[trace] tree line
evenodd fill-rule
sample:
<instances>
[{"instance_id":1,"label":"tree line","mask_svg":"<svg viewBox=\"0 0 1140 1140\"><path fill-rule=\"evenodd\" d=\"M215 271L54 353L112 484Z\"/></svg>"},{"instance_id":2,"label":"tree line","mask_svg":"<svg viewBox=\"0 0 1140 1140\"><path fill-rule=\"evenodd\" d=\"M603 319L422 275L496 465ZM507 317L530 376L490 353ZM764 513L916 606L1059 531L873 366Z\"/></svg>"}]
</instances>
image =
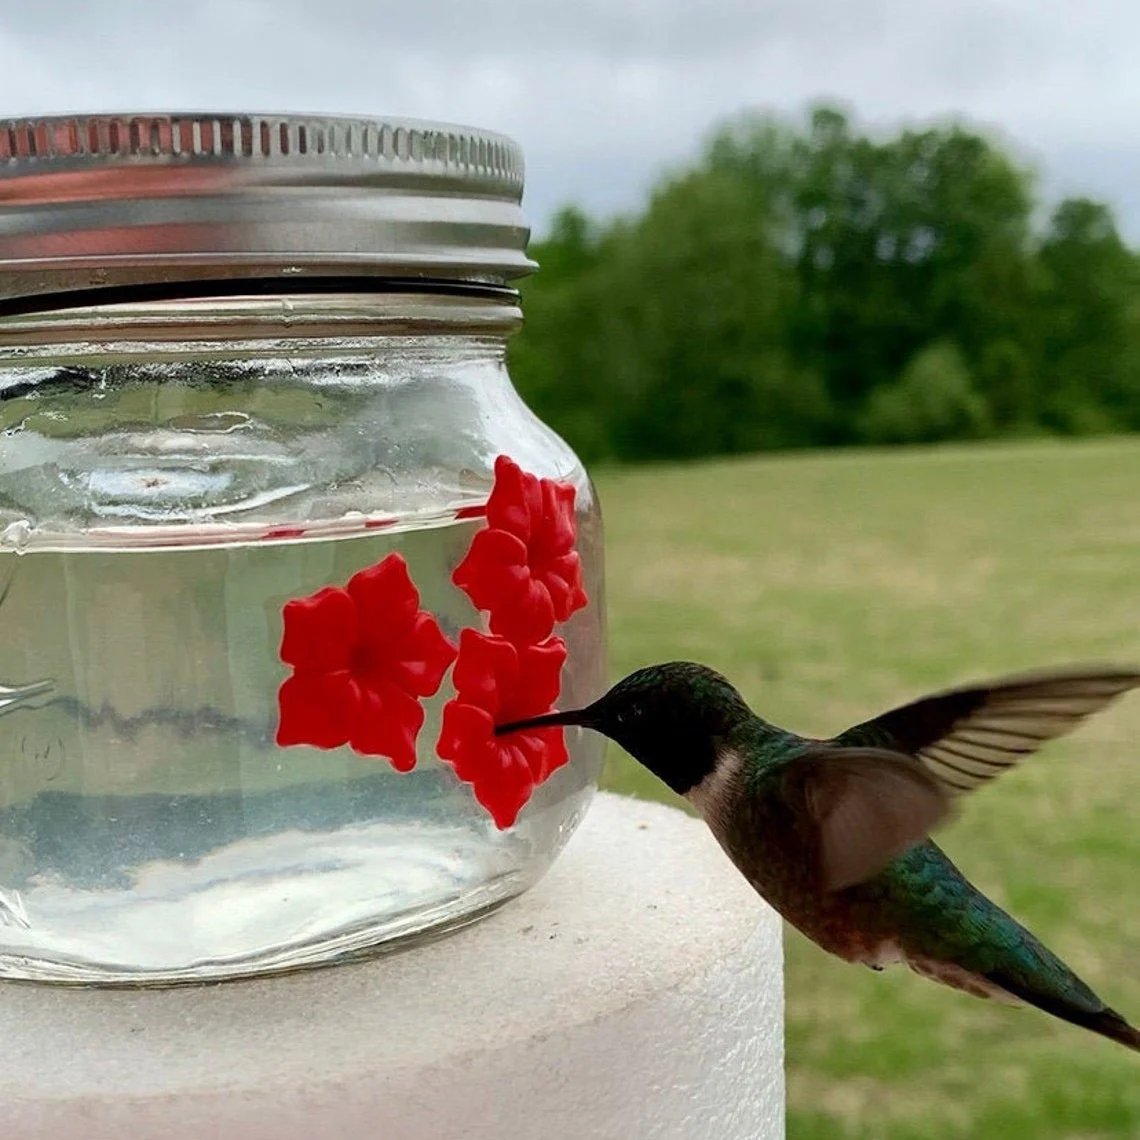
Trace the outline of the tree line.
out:
<instances>
[{"instance_id":1,"label":"tree line","mask_svg":"<svg viewBox=\"0 0 1140 1140\"><path fill-rule=\"evenodd\" d=\"M1043 212L1032 173L994 140L957 124L872 137L838 109L821 106L797 123L748 113L715 130L696 163L661 180L639 215L600 222L569 206L556 215L548 237L531 245L541 271L522 285L526 326L511 347L511 369L523 397L587 459L644 460L806 446L906 443L1047 432L1079 434L1140 429L1140 256L1122 240L1108 205L1072 197Z\"/></svg>"}]
</instances>

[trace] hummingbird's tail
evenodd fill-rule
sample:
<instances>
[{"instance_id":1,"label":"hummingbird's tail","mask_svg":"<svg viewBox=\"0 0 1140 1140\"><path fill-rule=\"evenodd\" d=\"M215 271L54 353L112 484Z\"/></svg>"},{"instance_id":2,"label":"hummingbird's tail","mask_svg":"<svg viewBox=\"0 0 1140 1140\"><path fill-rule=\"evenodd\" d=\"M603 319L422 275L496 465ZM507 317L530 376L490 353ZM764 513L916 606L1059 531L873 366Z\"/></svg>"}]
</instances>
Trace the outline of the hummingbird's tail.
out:
<instances>
[{"instance_id":1,"label":"hummingbird's tail","mask_svg":"<svg viewBox=\"0 0 1140 1140\"><path fill-rule=\"evenodd\" d=\"M1140 1053L1140 1029L1132 1025L1114 1011L1106 1009L1096 1024L1088 1024L1087 1027Z\"/></svg>"},{"instance_id":2,"label":"hummingbird's tail","mask_svg":"<svg viewBox=\"0 0 1140 1140\"><path fill-rule=\"evenodd\" d=\"M988 974L988 979L1013 996L1054 1016L1103 1036L1140 1052L1140 1030L1111 1008L1102 1005L1099 1009L1089 1008L1088 1001L1071 1001L1054 992L1044 992L1026 985L1017 979L999 974Z\"/></svg>"},{"instance_id":3,"label":"hummingbird's tail","mask_svg":"<svg viewBox=\"0 0 1140 1140\"><path fill-rule=\"evenodd\" d=\"M898 938L902 956L911 969L931 979L976 995L1023 1003L1140 1052L1140 1030L1111 1008L1067 965L1019 922L972 886L933 843L927 843L909 858L920 874L911 877L920 883L939 882L939 892L913 891L914 882L894 902L917 908ZM938 898L939 906L932 911L928 899Z\"/></svg>"}]
</instances>

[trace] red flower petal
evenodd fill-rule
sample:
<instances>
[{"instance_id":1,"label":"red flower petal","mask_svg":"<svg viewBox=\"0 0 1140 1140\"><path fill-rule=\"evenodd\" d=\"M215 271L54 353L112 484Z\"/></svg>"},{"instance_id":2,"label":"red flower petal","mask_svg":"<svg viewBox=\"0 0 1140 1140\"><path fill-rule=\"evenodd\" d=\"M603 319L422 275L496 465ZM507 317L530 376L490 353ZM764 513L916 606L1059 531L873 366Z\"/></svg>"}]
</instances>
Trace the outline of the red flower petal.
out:
<instances>
[{"instance_id":1,"label":"red flower petal","mask_svg":"<svg viewBox=\"0 0 1140 1140\"><path fill-rule=\"evenodd\" d=\"M576 551L571 551L548 560L541 568L542 579L549 591L556 612L562 620L577 608L574 604L577 594L584 596L581 583L581 571L580 558Z\"/></svg>"},{"instance_id":2,"label":"red flower petal","mask_svg":"<svg viewBox=\"0 0 1140 1140\"><path fill-rule=\"evenodd\" d=\"M558 728L537 730L517 734L518 738L517 745L528 764L535 786L544 782L551 773L568 762L569 756L563 731Z\"/></svg>"},{"instance_id":3,"label":"red flower petal","mask_svg":"<svg viewBox=\"0 0 1140 1140\"><path fill-rule=\"evenodd\" d=\"M524 543L529 542L535 517L541 513L541 493L536 476L525 474L518 465L505 455L499 455L494 465L494 483L487 505L488 527L504 530L519 537Z\"/></svg>"},{"instance_id":4,"label":"red flower petal","mask_svg":"<svg viewBox=\"0 0 1140 1140\"><path fill-rule=\"evenodd\" d=\"M537 553L545 559L570 550L576 541L576 524L574 514L576 491L572 485L559 483L551 480L541 480L542 500L542 526L537 535Z\"/></svg>"},{"instance_id":5,"label":"red flower petal","mask_svg":"<svg viewBox=\"0 0 1140 1140\"><path fill-rule=\"evenodd\" d=\"M325 749L337 748L347 743L351 723L359 698L358 690L349 673L341 672L320 674L297 674L286 679L280 687L278 695L280 715L275 743L282 746L306 744Z\"/></svg>"},{"instance_id":6,"label":"red flower petal","mask_svg":"<svg viewBox=\"0 0 1140 1140\"><path fill-rule=\"evenodd\" d=\"M526 647L519 651L519 674L525 681L525 699L519 703L524 706L518 713L518 719L547 712L554 705L561 689L561 672L568 656L566 644L562 639L553 637L540 644ZM511 715L516 715L512 701Z\"/></svg>"},{"instance_id":7,"label":"red flower petal","mask_svg":"<svg viewBox=\"0 0 1140 1140\"><path fill-rule=\"evenodd\" d=\"M387 671L392 681L414 695L421 697L432 696L438 691L445 673L457 656L456 647L446 638L434 617L424 610L415 615L411 630L400 645L401 655L389 661Z\"/></svg>"},{"instance_id":8,"label":"red flower petal","mask_svg":"<svg viewBox=\"0 0 1140 1140\"><path fill-rule=\"evenodd\" d=\"M517 592L511 603L491 610L490 627L492 632L518 645L524 645L546 639L553 630L555 622L555 611L548 587L531 577L523 589Z\"/></svg>"},{"instance_id":9,"label":"red flower petal","mask_svg":"<svg viewBox=\"0 0 1140 1140\"><path fill-rule=\"evenodd\" d=\"M559 620L565 620L569 615L570 608L575 597L575 591L572 585L561 575L547 573L544 577L543 581L550 599L552 612Z\"/></svg>"},{"instance_id":10,"label":"red flower petal","mask_svg":"<svg viewBox=\"0 0 1140 1140\"><path fill-rule=\"evenodd\" d=\"M348 668L350 652L358 633L357 612L352 600L344 590L334 587L325 587L309 597L287 601L283 609L283 634L280 652L281 659L299 671L330 672Z\"/></svg>"},{"instance_id":11,"label":"red flower petal","mask_svg":"<svg viewBox=\"0 0 1140 1140\"><path fill-rule=\"evenodd\" d=\"M499 830L505 830L516 822L519 813L532 794L535 784L526 760L516 747L497 750L498 769L473 783L473 791L477 801L488 811Z\"/></svg>"},{"instance_id":12,"label":"red flower petal","mask_svg":"<svg viewBox=\"0 0 1140 1140\"><path fill-rule=\"evenodd\" d=\"M502 605L510 603L521 584L529 580L528 555L525 543L518 537L504 530L492 528L476 532L466 555L453 572L452 581L467 594L478 609L493 610Z\"/></svg>"},{"instance_id":13,"label":"red flower petal","mask_svg":"<svg viewBox=\"0 0 1140 1140\"><path fill-rule=\"evenodd\" d=\"M389 555L378 564L354 574L347 584L347 592L356 605L361 629L365 640L390 640L411 626L419 607L419 594L411 580L406 563L401 555L394 553Z\"/></svg>"},{"instance_id":14,"label":"red flower petal","mask_svg":"<svg viewBox=\"0 0 1140 1140\"><path fill-rule=\"evenodd\" d=\"M412 770L416 763L416 739L424 721L424 710L419 701L393 684L382 684L376 687L366 686L360 688L360 698L350 722L349 744L358 754L388 757L397 771L406 772Z\"/></svg>"},{"instance_id":15,"label":"red flower petal","mask_svg":"<svg viewBox=\"0 0 1140 1140\"><path fill-rule=\"evenodd\" d=\"M437 756L453 764L460 779L471 783L479 769L479 764L469 762L478 759L479 752L493 741L493 719L484 709L453 699L445 704L441 721L441 731L437 746Z\"/></svg>"},{"instance_id":16,"label":"red flower petal","mask_svg":"<svg viewBox=\"0 0 1140 1140\"><path fill-rule=\"evenodd\" d=\"M487 711L493 718L498 711L503 690L509 691L518 681L518 656L516 648L504 639L488 636L470 628L460 631L459 652L452 679L459 698L463 703L472 704Z\"/></svg>"}]
</instances>

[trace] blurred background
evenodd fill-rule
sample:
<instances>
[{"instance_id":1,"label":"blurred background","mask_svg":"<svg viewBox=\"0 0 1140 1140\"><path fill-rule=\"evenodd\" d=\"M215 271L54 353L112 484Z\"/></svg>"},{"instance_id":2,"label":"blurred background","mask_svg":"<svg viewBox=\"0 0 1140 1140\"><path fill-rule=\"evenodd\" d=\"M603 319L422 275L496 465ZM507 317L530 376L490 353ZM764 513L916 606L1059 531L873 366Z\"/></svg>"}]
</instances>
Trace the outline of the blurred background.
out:
<instances>
[{"instance_id":1,"label":"blurred background","mask_svg":"<svg viewBox=\"0 0 1140 1140\"><path fill-rule=\"evenodd\" d=\"M0 3L0 108L5 114L148 109L319 111L441 119L501 130L522 142L528 161L526 204L541 272L522 286L528 325L513 347L512 368L523 397L591 463L606 510L613 673L676 656L703 660L729 673L764 715L805 732L828 734L930 688L1010 670L1071 661L1140 660L1140 445L1140 219L1140 69L1135 66L1140 10L1125 0L925 0L776 0L351 3L236 0L6 3ZM1140 1138L1140 1079L1134 1055L1035 1013L987 1005L896 971L878 977L829 959L791 932L787 939L789 1136L793 1138ZM1114 1006L1140 1019L1140 699L1133 697L972 800L943 842L967 874L1059 951ZM619 791L666 795L613 749L606 780Z\"/></svg>"}]
</instances>

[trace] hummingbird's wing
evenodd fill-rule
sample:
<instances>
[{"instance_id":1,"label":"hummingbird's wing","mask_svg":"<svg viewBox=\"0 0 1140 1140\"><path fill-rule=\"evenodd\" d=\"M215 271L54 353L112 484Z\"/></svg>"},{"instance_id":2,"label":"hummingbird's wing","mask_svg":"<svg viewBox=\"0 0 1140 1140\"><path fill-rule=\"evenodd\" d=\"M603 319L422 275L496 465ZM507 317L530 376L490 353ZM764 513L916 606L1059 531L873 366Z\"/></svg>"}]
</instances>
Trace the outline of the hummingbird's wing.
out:
<instances>
[{"instance_id":1,"label":"hummingbird's wing","mask_svg":"<svg viewBox=\"0 0 1140 1140\"><path fill-rule=\"evenodd\" d=\"M926 838L931 830L949 813L950 798L937 779L906 755L875 748L841 747L819 743L795 757L782 770L784 801L803 803L818 835L818 861L825 890L838 890L871 877L899 855Z\"/></svg>"},{"instance_id":2,"label":"hummingbird's wing","mask_svg":"<svg viewBox=\"0 0 1140 1140\"><path fill-rule=\"evenodd\" d=\"M966 794L1015 766L1049 740L1062 735L1125 692L1140 687L1140 670L1108 667L1026 674L939 693L893 710L841 733L832 743L843 746L886 748L915 756L951 795Z\"/></svg>"}]
</instances>

